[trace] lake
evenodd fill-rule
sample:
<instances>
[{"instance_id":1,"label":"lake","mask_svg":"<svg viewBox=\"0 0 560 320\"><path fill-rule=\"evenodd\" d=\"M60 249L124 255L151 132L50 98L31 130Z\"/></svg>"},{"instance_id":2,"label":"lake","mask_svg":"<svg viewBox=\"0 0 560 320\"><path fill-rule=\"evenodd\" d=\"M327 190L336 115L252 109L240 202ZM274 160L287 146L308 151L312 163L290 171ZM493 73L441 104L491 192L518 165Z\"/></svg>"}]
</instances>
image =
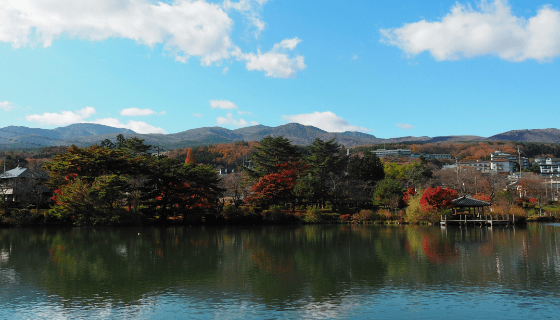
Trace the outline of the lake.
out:
<instances>
[{"instance_id":1,"label":"lake","mask_svg":"<svg viewBox=\"0 0 560 320\"><path fill-rule=\"evenodd\" d=\"M392 226L321 225L234 227L140 228L22 228L0 229L0 319L7 319L291 319L472 319L557 319L560 315L560 224L540 224L512 228Z\"/></svg>"}]
</instances>

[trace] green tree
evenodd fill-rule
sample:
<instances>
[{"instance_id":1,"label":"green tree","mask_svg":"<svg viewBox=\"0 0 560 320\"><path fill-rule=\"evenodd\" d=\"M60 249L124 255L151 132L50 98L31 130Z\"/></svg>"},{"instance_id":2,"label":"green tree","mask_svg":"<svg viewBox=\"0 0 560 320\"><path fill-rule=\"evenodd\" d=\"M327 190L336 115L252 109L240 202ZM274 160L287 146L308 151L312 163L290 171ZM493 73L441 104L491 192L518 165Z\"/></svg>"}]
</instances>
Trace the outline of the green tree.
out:
<instances>
[{"instance_id":1,"label":"green tree","mask_svg":"<svg viewBox=\"0 0 560 320\"><path fill-rule=\"evenodd\" d=\"M403 195L403 187L401 182L391 177L387 177L379 182L374 192L372 200L375 205L388 207L392 203L396 202L401 203Z\"/></svg>"},{"instance_id":2,"label":"green tree","mask_svg":"<svg viewBox=\"0 0 560 320\"><path fill-rule=\"evenodd\" d=\"M370 203L373 192L376 184L383 179L384 179L385 175L383 164L377 156L370 153L362 157L354 156L350 157L348 165L348 172L346 184L346 192L348 196L348 201L353 203L358 207L362 207Z\"/></svg>"},{"instance_id":3,"label":"green tree","mask_svg":"<svg viewBox=\"0 0 560 320\"><path fill-rule=\"evenodd\" d=\"M113 174L120 175L138 175L142 170L142 157L131 157L120 150L115 150L94 145L87 148L80 148L73 145L68 149L66 153L56 155L51 161L46 162L43 166L48 171L51 178L50 183L55 188L65 183L65 177L72 174L79 176L81 178L91 182L97 177L104 175L109 175Z\"/></svg>"},{"instance_id":4,"label":"green tree","mask_svg":"<svg viewBox=\"0 0 560 320\"><path fill-rule=\"evenodd\" d=\"M259 142L260 146L255 146L255 149L252 154L251 159L254 167L249 172L252 177L257 178L265 176L272 173L277 173L283 170L277 166L282 164L298 162L301 156L298 148L291 144L291 141L281 136L274 138L270 136L264 138Z\"/></svg>"},{"instance_id":5,"label":"green tree","mask_svg":"<svg viewBox=\"0 0 560 320\"><path fill-rule=\"evenodd\" d=\"M19 166L20 167L26 167L28 163L28 161L24 158L19 155L6 155L2 162L0 162L0 172L3 172L4 168L4 165L6 170L11 170Z\"/></svg>"},{"instance_id":6,"label":"green tree","mask_svg":"<svg viewBox=\"0 0 560 320\"><path fill-rule=\"evenodd\" d=\"M126 195L128 188L126 180L116 175L109 175L107 176L99 176L92 183L86 180L76 176L70 177L68 183L62 186L54 192L54 199L57 205L50 210L53 214L63 220L70 220L74 223L80 225L88 225L102 223L108 223L110 218L119 215L124 212L122 205L126 200Z\"/></svg>"},{"instance_id":7,"label":"green tree","mask_svg":"<svg viewBox=\"0 0 560 320\"><path fill-rule=\"evenodd\" d=\"M309 148L310 155L306 160L308 167L308 171L317 177L319 183L321 203L323 207L327 200L334 204L340 204L344 183L343 173L346 168L348 158L343 153L339 144L333 139L326 141L317 138Z\"/></svg>"},{"instance_id":8,"label":"green tree","mask_svg":"<svg viewBox=\"0 0 560 320\"><path fill-rule=\"evenodd\" d=\"M154 159L150 162L146 182L142 188L143 192L143 199L147 207L147 212L153 215L158 215L160 222L166 222L169 216L178 212L182 212L184 217L188 211L211 207L216 204L218 197L223 191L218 185L219 178L215 171L209 166L201 166L194 164L184 164L177 160L171 158L163 157L159 159Z\"/></svg>"},{"instance_id":9,"label":"green tree","mask_svg":"<svg viewBox=\"0 0 560 320\"><path fill-rule=\"evenodd\" d=\"M322 198L321 195L321 186L320 181L318 177L309 172L298 179L294 188L294 193L299 201L304 204L308 205L312 205L319 204Z\"/></svg>"},{"instance_id":10,"label":"green tree","mask_svg":"<svg viewBox=\"0 0 560 320\"><path fill-rule=\"evenodd\" d=\"M111 140L107 139L101 142L100 146L104 148L121 150L130 155L137 155L146 154L153 147L144 143L145 139L140 139L136 137L129 138L125 138L123 134L120 134L116 136L117 143L113 143Z\"/></svg>"},{"instance_id":11,"label":"green tree","mask_svg":"<svg viewBox=\"0 0 560 320\"><path fill-rule=\"evenodd\" d=\"M432 178L433 174L429 167L427 162L424 157L420 157L418 161L412 163L405 166L403 174L403 178L404 178L408 187L416 187L421 184Z\"/></svg>"},{"instance_id":12,"label":"green tree","mask_svg":"<svg viewBox=\"0 0 560 320\"><path fill-rule=\"evenodd\" d=\"M349 159L348 167L349 175L352 180L357 180L366 182L371 183L375 183L385 178L385 174L383 164L379 158L375 155L369 153L362 157L354 156Z\"/></svg>"}]
</instances>

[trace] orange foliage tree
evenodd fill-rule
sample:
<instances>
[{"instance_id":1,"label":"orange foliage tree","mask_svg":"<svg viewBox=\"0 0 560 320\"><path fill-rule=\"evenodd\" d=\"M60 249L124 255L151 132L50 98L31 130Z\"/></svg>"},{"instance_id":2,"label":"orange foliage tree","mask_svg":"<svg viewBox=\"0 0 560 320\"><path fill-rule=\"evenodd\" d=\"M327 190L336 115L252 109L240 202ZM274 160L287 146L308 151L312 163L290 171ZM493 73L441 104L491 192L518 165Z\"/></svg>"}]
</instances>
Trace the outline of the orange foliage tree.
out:
<instances>
[{"instance_id":1,"label":"orange foliage tree","mask_svg":"<svg viewBox=\"0 0 560 320\"><path fill-rule=\"evenodd\" d=\"M187 151L186 159L185 160L185 164L194 163L192 164L196 163L192 148L188 148Z\"/></svg>"},{"instance_id":2,"label":"orange foliage tree","mask_svg":"<svg viewBox=\"0 0 560 320\"><path fill-rule=\"evenodd\" d=\"M482 201L491 202L492 200L491 196L487 194L480 192L473 196L474 199L477 199Z\"/></svg>"}]
</instances>

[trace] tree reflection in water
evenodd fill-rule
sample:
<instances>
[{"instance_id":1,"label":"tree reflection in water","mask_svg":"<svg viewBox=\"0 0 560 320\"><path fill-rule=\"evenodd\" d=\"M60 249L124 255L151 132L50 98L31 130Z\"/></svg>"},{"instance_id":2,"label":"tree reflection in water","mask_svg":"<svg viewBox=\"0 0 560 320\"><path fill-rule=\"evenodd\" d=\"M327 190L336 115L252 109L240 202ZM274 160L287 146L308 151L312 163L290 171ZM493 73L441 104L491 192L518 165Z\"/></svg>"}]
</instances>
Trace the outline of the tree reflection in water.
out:
<instances>
[{"instance_id":1,"label":"tree reflection in water","mask_svg":"<svg viewBox=\"0 0 560 320\"><path fill-rule=\"evenodd\" d=\"M94 228L0 229L0 282L17 289L18 284L30 284L44 291L47 296L59 296L64 306L88 305L99 303L115 305L135 305L145 303L146 299L171 292L191 301L222 303L227 295L277 309L296 304L326 303L337 306L361 293L363 299L385 294L389 290L424 288L490 288L497 285L512 291L523 289L528 294L558 297L560 261L558 242L560 227L536 224L523 228L446 228L411 226L350 226L326 225L246 227L155 228ZM4 293L3 302L10 302L10 296Z\"/></svg>"}]
</instances>

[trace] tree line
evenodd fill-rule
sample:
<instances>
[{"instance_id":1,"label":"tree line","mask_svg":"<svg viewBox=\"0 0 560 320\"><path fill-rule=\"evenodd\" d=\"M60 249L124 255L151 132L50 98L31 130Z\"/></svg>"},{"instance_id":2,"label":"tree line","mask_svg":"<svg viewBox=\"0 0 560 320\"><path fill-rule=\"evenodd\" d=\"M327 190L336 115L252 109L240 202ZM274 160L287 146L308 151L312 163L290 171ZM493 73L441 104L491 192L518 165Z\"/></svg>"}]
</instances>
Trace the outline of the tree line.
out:
<instances>
[{"instance_id":1,"label":"tree line","mask_svg":"<svg viewBox=\"0 0 560 320\"><path fill-rule=\"evenodd\" d=\"M115 141L106 140L99 144L83 148L71 146L42 165L50 177L47 184L53 191L52 204L49 210L43 212L44 219L64 224L88 225L93 224L131 224L200 223L202 219L224 219L226 223L299 220L317 222L322 220L320 213L329 210L332 220L362 221L381 219L413 222L432 221L460 195L474 196L485 201L496 201L503 203L504 211L510 210L515 202L545 204L548 193L537 176L526 176L522 182L527 199L508 191L508 177L501 175L484 175L472 167L444 171L422 158L397 161L393 159L380 159L369 151L347 154L346 148L333 140L325 141L317 139L307 148L297 147L284 137L267 137L258 142L208 147L205 151L220 153L220 158L232 161L242 159L235 173L220 176L212 164L204 164L210 157L200 160L193 148L169 154L155 153L154 148L138 138L126 139L120 134ZM5 208L7 203L0 203Z\"/></svg>"}]
</instances>

